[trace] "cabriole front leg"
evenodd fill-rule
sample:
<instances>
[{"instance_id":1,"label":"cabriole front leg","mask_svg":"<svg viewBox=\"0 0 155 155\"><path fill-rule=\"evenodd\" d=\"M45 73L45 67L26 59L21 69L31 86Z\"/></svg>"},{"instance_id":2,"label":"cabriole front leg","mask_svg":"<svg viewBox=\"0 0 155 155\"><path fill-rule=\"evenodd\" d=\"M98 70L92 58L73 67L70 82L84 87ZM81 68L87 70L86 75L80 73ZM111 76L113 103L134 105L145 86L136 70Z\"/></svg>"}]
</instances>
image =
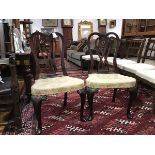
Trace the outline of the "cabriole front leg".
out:
<instances>
[{"instance_id":1,"label":"cabriole front leg","mask_svg":"<svg viewBox=\"0 0 155 155\"><path fill-rule=\"evenodd\" d=\"M87 88L87 96L89 107L89 115L87 119L87 121L89 121L93 120L93 103L94 95L98 90L99 89L95 89L88 87Z\"/></svg>"},{"instance_id":2,"label":"cabriole front leg","mask_svg":"<svg viewBox=\"0 0 155 155\"><path fill-rule=\"evenodd\" d=\"M34 115L37 121L36 134L41 134L42 132L42 128L41 113L41 109L42 101L46 98L42 96L32 96L31 99L34 109Z\"/></svg>"}]
</instances>

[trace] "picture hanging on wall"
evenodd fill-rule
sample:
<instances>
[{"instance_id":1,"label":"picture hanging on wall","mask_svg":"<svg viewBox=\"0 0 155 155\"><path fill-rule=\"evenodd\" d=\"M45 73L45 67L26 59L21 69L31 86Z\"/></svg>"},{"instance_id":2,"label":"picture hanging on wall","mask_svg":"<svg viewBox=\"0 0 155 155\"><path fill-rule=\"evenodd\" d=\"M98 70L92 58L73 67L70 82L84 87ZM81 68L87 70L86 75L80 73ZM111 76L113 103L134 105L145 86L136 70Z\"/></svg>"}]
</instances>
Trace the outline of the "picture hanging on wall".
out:
<instances>
[{"instance_id":1,"label":"picture hanging on wall","mask_svg":"<svg viewBox=\"0 0 155 155\"><path fill-rule=\"evenodd\" d=\"M116 27L116 20L111 20L109 24L109 27L112 28Z\"/></svg>"},{"instance_id":2,"label":"picture hanging on wall","mask_svg":"<svg viewBox=\"0 0 155 155\"><path fill-rule=\"evenodd\" d=\"M45 27L57 27L58 25L58 20L56 19L43 19L42 21L42 25Z\"/></svg>"}]
</instances>

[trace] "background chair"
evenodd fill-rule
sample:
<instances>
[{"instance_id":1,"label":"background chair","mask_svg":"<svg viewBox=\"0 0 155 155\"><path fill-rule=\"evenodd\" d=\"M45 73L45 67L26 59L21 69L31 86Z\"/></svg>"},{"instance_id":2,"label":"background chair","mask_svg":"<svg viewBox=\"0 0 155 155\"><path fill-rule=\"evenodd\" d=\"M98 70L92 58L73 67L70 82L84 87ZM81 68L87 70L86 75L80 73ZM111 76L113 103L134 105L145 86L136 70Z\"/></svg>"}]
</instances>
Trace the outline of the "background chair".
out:
<instances>
[{"instance_id":1,"label":"background chair","mask_svg":"<svg viewBox=\"0 0 155 155\"><path fill-rule=\"evenodd\" d=\"M9 130L13 127L14 131L17 128L21 128L21 118L20 105L20 101L19 90L17 77L16 72L15 60L11 57L10 56L9 61L8 65L7 63L5 64L1 63L1 65L4 65L9 66L10 72L10 76L8 77L3 76L4 74L2 73L2 81L4 82L0 82L0 125L3 126L8 126Z\"/></svg>"},{"instance_id":2,"label":"background chair","mask_svg":"<svg viewBox=\"0 0 155 155\"><path fill-rule=\"evenodd\" d=\"M119 38L117 34L112 32L107 33L106 35L95 32L95 33L90 34L88 38L88 49L90 50L91 64L89 77L86 79L87 93L88 101L90 109L89 113L88 120L92 120L93 118L93 99L95 94L99 88L110 88L114 89L114 91L112 101L115 102L115 98L117 90L118 89L125 88L129 89L130 96L127 111L127 116L128 118L132 118L130 111L133 99L134 99L134 93L136 85L136 81L134 78L122 75L118 73L117 63L116 59L117 57L117 53L119 48L120 42ZM99 60L98 67L98 73L94 73L93 66L93 56L90 49L90 41L92 36L93 38L94 34L98 36L95 47L96 47L96 52L98 55L100 62ZM107 59L108 57L113 51L113 66L110 66Z\"/></svg>"},{"instance_id":3,"label":"background chair","mask_svg":"<svg viewBox=\"0 0 155 155\"><path fill-rule=\"evenodd\" d=\"M31 51L33 70L33 74L35 81L31 88L32 97L31 97L34 108L34 112L37 120L37 134L39 134L42 132L41 111L41 107L42 101L47 98L45 97L47 96L59 93L64 93L64 108L67 104L67 92L73 91L77 91L77 89L80 95L81 101L81 105L84 105L86 94L84 90L84 81L81 79L75 78L68 76L65 66L64 57L64 48L65 50L64 40L63 36L60 33L56 32L57 37L61 40L61 46L62 44L61 50L62 50L60 55L61 65L61 71L58 67L55 62L55 58L53 50L53 43L54 39L53 34L48 35L48 40L50 44L50 48L47 49L48 60L45 56L46 61L48 68L49 69L46 68L45 70L41 70L38 60L38 52L38 47L40 47L40 40L39 42L35 40L35 38L39 38L43 35L42 34L38 32L36 34L36 32L30 36L30 44L32 52ZM81 108L80 118L82 121L83 117L83 108ZM45 72L43 76L41 75L42 71ZM45 42L43 42L42 46L45 46ZM60 70L62 74L60 76ZM56 72L59 71L59 73ZM45 73L46 70L46 74Z\"/></svg>"},{"instance_id":4,"label":"background chair","mask_svg":"<svg viewBox=\"0 0 155 155\"><path fill-rule=\"evenodd\" d=\"M155 39L153 38L149 38L146 46L145 50L142 60L143 64L144 63L146 59L146 63L150 58L150 60L154 60L155 58Z\"/></svg>"}]
</instances>

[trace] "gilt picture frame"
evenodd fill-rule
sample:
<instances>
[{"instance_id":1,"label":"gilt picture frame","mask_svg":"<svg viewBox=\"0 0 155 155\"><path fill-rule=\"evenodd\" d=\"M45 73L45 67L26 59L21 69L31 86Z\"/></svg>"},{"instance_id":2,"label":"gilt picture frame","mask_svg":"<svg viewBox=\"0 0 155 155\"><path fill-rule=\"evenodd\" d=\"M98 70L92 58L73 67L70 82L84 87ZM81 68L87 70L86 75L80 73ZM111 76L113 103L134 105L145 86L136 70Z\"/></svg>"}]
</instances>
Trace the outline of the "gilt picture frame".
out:
<instances>
[{"instance_id":1,"label":"gilt picture frame","mask_svg":"<svg viewBox=\"0 0 155 155\"><path fill-rule=\"evenodd\" d=\"M78 39L80 40L88 37L93 31L93 23L88 21L80 21L82 22L78 23Z\"/></svg>"}]
</instances>

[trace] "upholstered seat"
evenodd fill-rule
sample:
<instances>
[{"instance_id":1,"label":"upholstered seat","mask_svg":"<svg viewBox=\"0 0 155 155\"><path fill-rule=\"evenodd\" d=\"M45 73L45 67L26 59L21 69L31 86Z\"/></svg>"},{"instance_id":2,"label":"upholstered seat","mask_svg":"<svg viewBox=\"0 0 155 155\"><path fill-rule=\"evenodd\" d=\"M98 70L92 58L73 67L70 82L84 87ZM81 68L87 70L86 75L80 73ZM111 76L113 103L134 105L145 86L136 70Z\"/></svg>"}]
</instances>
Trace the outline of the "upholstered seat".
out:
<instances>
[{"instance_id":1,"label":"upholstered seat","mask_svg":"<svg viewBox=\"0 0 155 155\"><path fill-rule=\"evenodd\" d=\"M3 65L9 64L9 58L1 58L0 60L0 64Z\"/></svg>"},{"instance_id":2,"label":"upholstered seat","mask_svg":"<svg viewBox=\"0 0 155 155\"><path fill-rule=\"evenodd\" d=\"M118 68L123 69L124 64L136 64L136 62L131 60L125 59L121 59L117 60L117 62Z\"/></svg>"},{"instance_id":3,"label":"upholstered seat","mask_svg":"<svg viewBox=\"0 0 155 155\"><path fill-rule=\"evenodd\" d=\"M130 60L126 59L122 59L118 58L116 59L118 68L123 69L123 65L126 64L134 64L137 62ZM113 65L113 57L108 57L107 60L109 64L109 65ZM100 58L97 58L97 61L100 61ZM104 57L103 60L104 62Z\"/></svg>"},{"instance_id":4,"label":"upholstered seat","mask_svg":"<svg viewBox=\"0 0 155 155\"><path fill-rule=\"evenodd\" d=\"M90 55L86 55L82 56L82 60L83 59L88 61L89 60L91 60ZM95 60L99 59L99 56L97 55L91 55L93 56L93 60Z\"/></svg>"},{"instance_id":5,"label":"upholstered seat","mask_svg":"<svg viewBox=\"0 0 155 155\"><path fill-rule=\"evenodd\" d=\"M140 70L136 72L136 75L143 79L152 83L155 84L155 70Z\"/></svg>"},{"instance_id":6,"label":"upholstered seat","mask_svg":"<svg viewBox=\"0 0 155 155\"><path fill-rule=\"evenodd\" d=\"M86 80L86 84L88 87L95 88L130 88L135 87L136 82L135 78L130 77L118 74L89 74L89 76Z\"/></svg>"},{"instance_id":7,"label":"upholstered seat","mask_svg":"<svg viewBox=\"0 0 155 155\"><path fill-rule=\"evenodd\" d=\"M84 81L81 79L76 78L67 76L60 76L62 77L57 77L41 79L35 80L35 82L33 86L31 87L32 95L38 96L43 95L50 95L60 93L68 92L78 90L84 88Z\"/></svg>"},{"instance_id":8,"label":"upholstered seat","mask_svg":"<svg viewBox=\"0 0 155 155\"><path fill-rule=\"evenodd\" d=\"M123 64L123 70L130 72L134 74L136 74L137 71L142 70L155 69L155 66L149 64L139 63L136 63L132 64Z\"/></svg>"}]
</instances>

